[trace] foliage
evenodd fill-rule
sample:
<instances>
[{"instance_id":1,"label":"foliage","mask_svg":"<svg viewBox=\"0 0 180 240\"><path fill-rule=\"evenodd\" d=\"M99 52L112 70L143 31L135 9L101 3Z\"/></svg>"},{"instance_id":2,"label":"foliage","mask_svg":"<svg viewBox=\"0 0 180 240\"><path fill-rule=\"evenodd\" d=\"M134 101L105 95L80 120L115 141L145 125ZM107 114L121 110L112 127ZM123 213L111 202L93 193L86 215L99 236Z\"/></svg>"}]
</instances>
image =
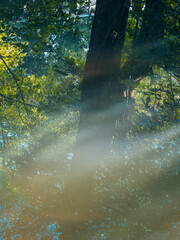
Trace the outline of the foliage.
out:
<instances>
[{"instance_id":1,"label":"foliage","mask_svg":"<svg viewBox=\"0 0 180 240\"><path fill-rule=\"evenodd\" d=\"M78 80L74 78L71 74L62 77L56 76L52 68L49 69L47 76L43 75L38 77L34 75L29 75L22 66L24 58L26 54L21 47L16 46L16 42L10 42L7 40L8 36L6 32L7 27L5 28L1 27L2 36L0 36L1 42L1 69L0 73L1 83L0 87L1 91L0 97L1 101L0 111L1 117L1 150L6 156L4 154L4 162L21 161L20 159L26 158L34 158L33 156L34 146L38 145L37 139L34 139L34 132L41 127L46 127L51 129L51 136L48 141L49 145L56 134L58 136L63 133L71 131L68 129L62 124L62 120L60 120L59 115L67 116L67 110L73 104L77 111L78 110L79 94L79 85ZM16 38L16 34L10 34L10 38ZM7 148L9 152L5 152ZM44 138L40 136L39 139ZM30 153L32 150L32 157ZM56 122L56 127L54 123L54 122Z\"/></svg>"},{"instance_id":2,"label":"foliage","mask_svg":"<svg viewBox=\"0 0 180 240\"><path fill-rule=\"evenodd\" d=\"M90 1L60 0L13 1L8 0L0 2L0 158L0 198L6 200L4 206L0 206L0 210L3 214L0 220L0 227L4 228L6 233L12 231L20 238L14 224L22 231L22 236L28 239L30 235L22 230L30 226L35 238L41 239L48 237L58 239L62 236L62 228L58 222L63 214L66 199L62 199L62 195L71 165L78 126L79 118L81 86L92 21L92 15L84 18L80 15L85 10L88 15ZM95 209L89 209L93 213L101 209L102 217L96 221L86 222L87 231L92 233L90 239L115 239L119 236L123 239L151 239L151 232L153 239L176 239L173 235L173 231L179 226L178 217L179 206L177 199L179 172L179 154L178 145L180 112L179 51L179 15L178 0L162 0L161 14L152 19L147 19L144 33L142 33L146 9L146 1L134 0L131 6L126 34L126 39L122 54L120 70L125 69L127 78L119 77L119 84L123 91L123 103L124 108L117 117L115 130L106 154L112 162L104 161L102 169L98 169L94 176ZM161 15L163 24L159 27L153 24ZM81 239L78 234L82 231L84 240L84 230L78 229L77 239ZM167 229L162 237L161 232L165 225ZM144 63L150 64L147 71ZM42 216L42 222L37 219ZM18 217L22 221L20 226ZM81 172L83 176L87 173Z\"/></svg>"},{"instance_id":3,"label":"foliage","mask_svg":"<svg viewBox=\"0 0 180 240\"><path fill-rule=\"evenodd\" d=\"M169 124L177 123L180 118L179 111L179 84L178 80L171 75L171 73L164 72L161 68L153 77L153 83L152 81L152 77L148 77L141 82L135 92L136 106L139 112L143 112L153 118L157 125L161 126L165 126Z\"/></svg>"}]
</instances>

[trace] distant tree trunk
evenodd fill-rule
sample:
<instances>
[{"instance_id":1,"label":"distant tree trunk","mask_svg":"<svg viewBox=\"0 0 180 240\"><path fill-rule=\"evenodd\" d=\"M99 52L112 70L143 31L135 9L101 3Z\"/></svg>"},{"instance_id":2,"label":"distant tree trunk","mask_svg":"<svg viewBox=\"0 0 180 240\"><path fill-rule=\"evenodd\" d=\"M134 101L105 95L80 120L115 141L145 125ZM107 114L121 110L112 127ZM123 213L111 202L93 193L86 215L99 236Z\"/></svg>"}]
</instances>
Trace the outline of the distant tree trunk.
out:
<instances>
[{"instance_id":1,"label":"distant tree trunk","mask_svg":"<svg viewBox=\"0 0 180 240\"><path fill-rule=\"evenodd\" d=\"M162 58L162 42L164 38L165 20L164 12L165 6L164 8L165 3L161 0L146 0L145 7L143 12L140 33L138 37L137 36L133 45L133 49L131 58L124 64L120 71L120 79L126 80L130 78L133 80L140 80L144 77L151 73L153 66L159 63Z\"/></svg>"}]
</instances>

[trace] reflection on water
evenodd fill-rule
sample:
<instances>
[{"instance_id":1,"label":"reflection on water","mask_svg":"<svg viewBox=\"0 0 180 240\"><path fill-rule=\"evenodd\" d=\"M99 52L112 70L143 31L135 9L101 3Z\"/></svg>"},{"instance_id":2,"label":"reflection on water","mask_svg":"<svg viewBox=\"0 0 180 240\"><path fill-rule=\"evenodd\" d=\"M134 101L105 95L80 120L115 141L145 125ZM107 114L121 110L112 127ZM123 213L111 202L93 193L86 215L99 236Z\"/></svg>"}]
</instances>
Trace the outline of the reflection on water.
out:
<instances>
[{"instance_id":1,"label":"reflection on water","mask_svg":"<svg viewBox=\"0 0 180 240\"><path fill-rule=\"evenodd\" d=\"M179 239L180 230L179 199L180 190L179 185L180 176L179 171L179 165L178 133L177 129L154 136L150 136L127 141L124 150L120 152L113 150L107 155L101 167L93 169L93 175L88 175L88 171L83 174L79 173L79 179L77 182L71 174L71 163L75 160L72 152L59 156L59 161L50 158L44 162L43 159L31 168L27 166L20 169L15 169L5 175L2 171L0 176L2 185L0 194L1 202L0 211L1 215L0 220L0 239L43 239L84 240L88 239L97 240L109 239L116 240L137 239L174 240ZM68 179L71 179L71 189L67 190L69 188ZM89 186L93 184L92 192Z\"/></svg>"}]
</instances>

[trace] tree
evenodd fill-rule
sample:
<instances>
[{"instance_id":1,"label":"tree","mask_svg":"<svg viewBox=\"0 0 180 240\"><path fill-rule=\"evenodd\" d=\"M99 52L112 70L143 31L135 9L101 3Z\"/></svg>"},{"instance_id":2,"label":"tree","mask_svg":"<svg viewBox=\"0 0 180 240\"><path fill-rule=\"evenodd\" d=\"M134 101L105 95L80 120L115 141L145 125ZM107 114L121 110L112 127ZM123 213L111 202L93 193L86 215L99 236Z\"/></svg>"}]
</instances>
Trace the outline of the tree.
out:
<instances>
[{"instance_id":1,"label":"tree","mask_svg":"<svg viewBox=\"0 0 180 240\"><path fill-rule=\"evenodd\" d=\"M21 236L27 239L42 237L47 238L60 237L55 232L56 223L46 229L48 222L57 221L61 226L71 222L67 228L71 235L68 239L83 239L100 239L105 238L112 239L123 238L144 239L152 237L160 238L173 237L175 226L178 230L178 211L177 190L179 177L178 156L178 132L176 126L180 113L178 108L179 94L178 31L178 13L177 0L133 0L129 9L129 2L124 0L98 0L84 74L83 80L81 81L84 58L90 30L91 16L82 20L74 14L79 11L77 3L87 6L90 1L62 0L7 0L0 3L0 17L6 22L11 25L16 34L12 34L9 27L0 27L0 144L0 165L10 170L11 180L4 181L4 170L0 171L2 178L3 199L12 200L17 182L18 190L32 200L28 208L21 202L17 217L5 207L3 213L5 229L9 232L8 238L13 237L15 230L8 231L12 223L18 232L26 230L30 225L34 226ZM81 101L82 106L76 148L72 150L72 142L75 142L75 132L78 128L80 88L82 90ZM100 217L101 226L94 221L85 224L92 229L92 237L88 237L84 227L84 220L92 219ZM19 211L24 208L28 214L27 221L19 225ZM80 35L77 22L81 22L82 29L88 34ZM130 95L134 104L131 108L131 112L127 114ZM103 167L98 168L107 153L110 164L105 161ZM119 135L122 140L116 144L118 152L112 143ZM37 215L43 215L43 221L38 221ZM8 215L12 215L14 220L10 223ZM95 216L89 218L91 209ZM53 235L45 235L51 229ZM107 151L106 146L111 146L111 151ZM66 194L66 190L69 195L65 195L63 200L62 192ZM73 150L76 156L72 162ZM30 224L34 218L37 224ZM165 225L166 233L161 234ZM59 234L65 230L58 228ZM32 207L37 206L34 211L30 211ZM169 212L164 216L164 209ZM30 43L25 45L25 39ZM77 224L77 230L72 224ZM12 206L14 214L14 202Z\"/></svg>"},{"instance_id":2,"label":"tree","mask_svg":"<svg viewBox=\"0 0 180 240\"><path fill-rule=\"evenodd\" d=\"M86 174L87 183L78 191L79 183L75 191L78 192L82 199L82 192L85 197L84 201L88 201L89 197L85 189L92 189L90 178L92 178L92 172L103 160L106 150L106 146L110 144L116 120L122 120L124 114L123 111L124 92L127 86L126 81L132 86L134 81L138 82L149 75L153 75L154 66L163 63L164 52L163 52L165 33L165 20L166 1L161 1L147 0L143 5L141 1L136 2L140 11L138 22L134 31L132 53L130 57L120 69L121 55L125 37L130 3L129 1L103 1L99 0L96 4L96 9L92 27L91 39L87 56L81 91L81 107L79 127L77 142L76 161L74 161L73 170L74 179L78 179L80 170L89 173L89 179ZM161 23L159 28L156 21Z\"/></svg>"},{"instance_id":3,"label":"tree","mask_svg":"<svg viewBox=\"0 0 180 240\"><path fill-rule=\"evenodd\" d=\"M141 0L133 1L132 8L130 12L130 17L135 16L136 24L133 30L133 34L131 53L128 59L122 65L121 60L121 54L124 43L129 10L129 1L115 1L109 2L103 1L97 1L96 10L92 28L91 38L89 46L82 85L81 102L81 109L78 142L84 130L88 128L92 139L93 131L97 142L98 137L104 139L111 138L113 126L116 120L122 120L123 110L118 107L114 108L115 104L124 102L124 92L130 84L132 91L139 84L140 80L149 75L153 76L153 70L155 65L163 66L165 53L164 48L167 41L166 39L167 30L165 26L166 21L165 12L168 8L166 2L162 0L156 1L152 0L148 0L143 4ZM156 24L159 22L160 26ZM103 129L109 129L110 131ZM81 138L86 138L85 136Z\"/></svg>"},{"instance_id":4,"label":"tree","mask_svg":"<svg viewBox=\"0 0 180 240\"><path fill-rule=\"evenodd\" d=\"M117 1L102 1L98 0L96 4L96 9L92 29L91 38L89 46L89 50L87 56L83 79L81 93L81 108L78 141L83 135L83 131L90 129L89 130L90 134L98 136L102 139L109 136L109 131L103 130L108 127L108 125L111 121L112 126L115 122L115 117L109 116L113 113L109 112L108 114L102 112L106 111L119 101L122 101L123 96L123 92L121 91L117 93L116 89L118 85L118 81L121 59L121 52L124 44L127 21L128 20L129 4L129 0Z\"/></svg>"},{"instance_id":5,"label":"tree","mask_svg":"<svg viewBox=\"0 0 180 240\"><path fill-rule=\"evenodd\" d=\"M112 136L112 130L117 116L112 108L119 102L123 102L123 91L115 91L118 85L118 81L121 59L121 52L124 44L126 28L130 3L129 0L116 0L112 1L104 0L98 0L96 4L95 16L93 22L90 42L85 67L81 91L81 107L79 127L75 155L75 159L72 165L72 169L69 186L68 184L67 189L75 193L71 196L75 203L75 207L82 201L85 207L79 206L74 211L81 209L81 214L87 213L92 202L92 183L94 170L101 165L106 149L106 143L109 143ZM83 180L80 176L79 172L83 172Z\"/></svg>"}]
</instances>

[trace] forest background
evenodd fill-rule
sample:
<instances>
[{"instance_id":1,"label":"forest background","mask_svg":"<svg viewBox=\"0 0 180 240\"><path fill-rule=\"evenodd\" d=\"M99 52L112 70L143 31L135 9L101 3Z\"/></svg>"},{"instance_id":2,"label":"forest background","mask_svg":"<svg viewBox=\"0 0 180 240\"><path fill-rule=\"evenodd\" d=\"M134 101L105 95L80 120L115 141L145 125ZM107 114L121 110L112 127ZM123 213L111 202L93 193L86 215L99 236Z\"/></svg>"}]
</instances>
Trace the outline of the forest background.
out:
<instances>
[{"instance_id":1,"label":"forest background","mask_svg":"<svg viewBox=\"0 0 180 240\"><path fill-rule=\"evenodd\" d=\"M116 21L115 9L118 9L119 1L103 1L92 1L72 0L4 1L0 0L0 169L0 194L2 205L1 233L5 240L12 236L28 238L29 234L34 234L34 240L40 233L41 239L49 239L53 236L57 239L64 235L64 239L70 239L69 234L78 234L79 239L84 239L84 234L89 234L89 239L115 239L120 236L124 239L178 239L178 234L180 222L178 217L179 209L178 197L179 191L179 147L180 92L179 81L180 73L179 64L180 60L179 19L179 0L147 0L121 1L123 4L119 11L124 8L128 13L118 20L124 28L120 28ZM79 198L73 194L68 201L73 199L76 203L67 206L71 213L63 213L62 208L66 208L60 199L66 199L66 189L72 177L77 178L77 174L86 185L82 187L78 180L73 186ZM91 71L103 70L102 81L93 76L90 86L87 80L89 68L87 54L94 47L98 56ZM28 233L21 229L28 226L29 213L34 206L36 210L31 217L31 221L41 215L47 215ZM78 233L71 226L72 232L67 234L64 219L69 214L78 226L74 227L80 229ZM23 223L17 228L7 228L7 208L11 225L17 225L18 220L11 220L12 210L15 216L20 215ZM98 22L107 18L108 22L106 31L95 30ZM92 190L96 204L94 210L87 198L91 199ZM79 228L79 220L83 226L87 220L94 219L87 227ZM79 217L72 217L77 210ZM96 215L104 216L96 221ZM62 222L65 230L59 230ZM79 200L84 208L77 206ZM47 229L42 232L42 225ZM108 48L108 54L103 51Z\"/></svg>"}]
</instances>

